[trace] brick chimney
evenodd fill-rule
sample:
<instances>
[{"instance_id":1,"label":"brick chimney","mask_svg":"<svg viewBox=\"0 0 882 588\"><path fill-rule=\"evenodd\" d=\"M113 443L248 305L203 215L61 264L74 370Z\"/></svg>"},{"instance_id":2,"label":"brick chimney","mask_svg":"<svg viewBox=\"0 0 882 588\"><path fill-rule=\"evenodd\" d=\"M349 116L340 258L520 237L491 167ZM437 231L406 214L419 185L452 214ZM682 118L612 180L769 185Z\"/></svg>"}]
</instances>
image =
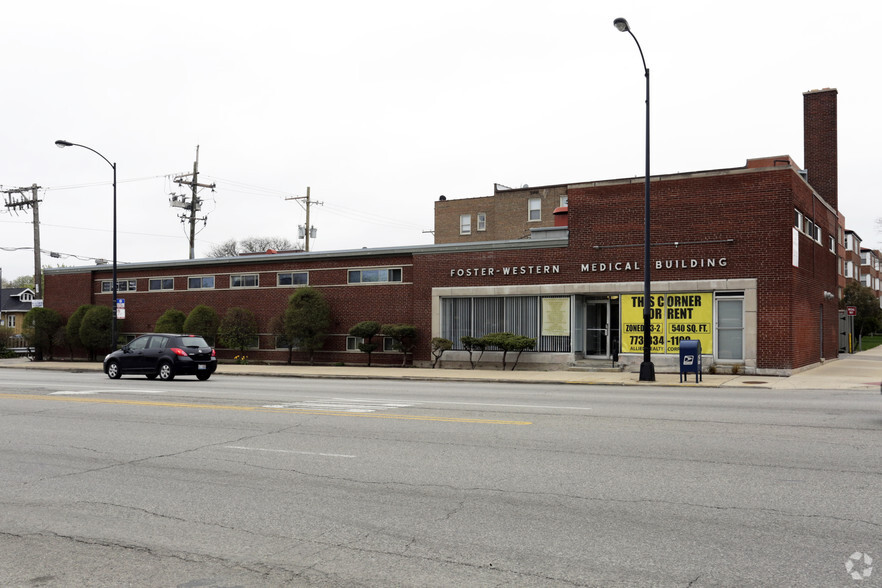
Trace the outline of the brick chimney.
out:
<instances>
[{"instance_id":1,"label":"brick chimney","mask_svg":"<svg viewBox=\"0 0 882 588\"><path fill-rule=\"evenodd\" d=\"M826 88L821 90L812 90L804 93L804 158L808 182L828 204L838 209L838 165L837 142L837 89Z\"/></svg>"}]
</instances>

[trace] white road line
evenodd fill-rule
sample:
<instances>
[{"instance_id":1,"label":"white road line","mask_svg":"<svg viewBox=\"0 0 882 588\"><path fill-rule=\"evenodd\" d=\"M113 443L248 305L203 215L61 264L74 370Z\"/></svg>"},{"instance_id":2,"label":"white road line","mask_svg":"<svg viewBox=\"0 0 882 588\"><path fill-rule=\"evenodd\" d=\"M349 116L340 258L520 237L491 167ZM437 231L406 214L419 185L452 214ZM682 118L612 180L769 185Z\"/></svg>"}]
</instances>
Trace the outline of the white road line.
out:
<instances>
[{"instance_id":1,"label":"white road line","mask_svg":"<svg viewBox=\"0 0 882 588\"><path fill-rule=\"evenodd\" d=\"M323 453L303 451L287 450L274 449L254 448L239 446L225 446L225 448L230 449L249 451L251 451L294 454L305 455L312 455L328 457L353 458L358 457L355 455L341 454Z\"/></svg>"},{"instance_id":2,"label":"white road line","mask_svg":"<svg viewBox=\"0 0 882 588\"><path fill-rule=\"evenodd\" d=\"M67 390L58 391L50 393L49 395L90 395L104 393L122 393L145 394L161 394L165 391L133 389L129 390L125 389L103 389L99 390L81 390L77 391Z\"/></svg>"},{"instance_id":3,"label":"white road line","mask_svg":"<svg viewBox=\"0 0 882 588\"><path fill-rule=\"evenodd\" d=\"M594 410L590 407L579 407L565 406L543 405L511 404L495 403L462 402L427 400L423 400L413 403L423 405L440 404L470 406L485 406L507 408L521 408L544 409L575 410L585 410L587 411ZM373 400L373 402L403 402L399 400ZM350 402L368 402L368 400L350 399Z\"/></svg>"},{"instance_id":4,"label":"white road line","mask_svg":"<svg viewBox=\"0 0 882 588\"><path fill-rule=\"evenodd\" d=\"M327 399L307 400L274 405L266 405L262 408L285 409L304 409L325 411L359 413L370 413L379 410L385 410L401 408L409 408L411 404L396 402L397 403L381 402L370 400L355 400L336 398Z\"/></svg>"}]
</instances>

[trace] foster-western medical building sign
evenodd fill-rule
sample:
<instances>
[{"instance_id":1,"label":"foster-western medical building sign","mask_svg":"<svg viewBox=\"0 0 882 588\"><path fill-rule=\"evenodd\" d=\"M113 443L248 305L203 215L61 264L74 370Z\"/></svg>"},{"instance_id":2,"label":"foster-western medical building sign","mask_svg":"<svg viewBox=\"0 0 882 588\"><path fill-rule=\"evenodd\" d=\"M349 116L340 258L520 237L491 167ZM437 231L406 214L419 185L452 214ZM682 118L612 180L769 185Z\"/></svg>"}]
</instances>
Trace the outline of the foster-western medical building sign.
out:
<instances>
[{"instance_id":1,"label":"foster-western medical building sign","mask_svg":"<svg viewBox=\"0 0 882 588\"><path fill-rule=\"evenodd\" d=\"M491 267L486 266L453 268L449 270L449 277L488 277L528 275L561 274L561 268L560 264L547 264L543 265L526 265ZM726 257L720 258L700 258L656 260L652 265L656 270L669 269L682 269L725 268L729 264ZM612 272L639 271L643 268L638 261L611 261L605 262L579 263L581 273L599 273Z\"/></svg>"},{"instance_id":2,"label":"foster-western medical building sign","mask_svg":"<svg viewBox=\"0 0 882 588\"><path fill-rule=\"evenodd\" d=\"M699 340L703 350L713 350L713 293L679 293L650 295L650 305L651 351L656 354L678 354L681 340ZM644 349L644 296L640 295L622 295L621 300L621 318L622 322L621 349L622 353L641 353Z\"/></svg>"}]
</instances>

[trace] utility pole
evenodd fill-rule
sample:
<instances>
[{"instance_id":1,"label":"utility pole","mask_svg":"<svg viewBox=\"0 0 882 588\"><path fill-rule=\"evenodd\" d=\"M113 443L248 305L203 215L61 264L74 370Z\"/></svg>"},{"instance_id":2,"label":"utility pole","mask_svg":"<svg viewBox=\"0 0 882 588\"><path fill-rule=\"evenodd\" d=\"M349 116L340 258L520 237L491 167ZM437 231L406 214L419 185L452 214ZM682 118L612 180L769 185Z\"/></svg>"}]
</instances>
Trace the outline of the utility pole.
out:
<instances>
[{"instance_id":1,"label":"utility pole","mask_svg":"<svg viewBox=\"0 0 882 588\"><path fill-rule=\"evenodd\" d=\"M6 195L6 199L5 206L11 210L22 210L29 207L33 209L34 241L34 280L36 295L37 299L42 298L41 285L41 279L42 273L40 243L39 214L39 201L37 190L42 188L35 184L28 188L14 188L6 190L2 190ZM30 200L25 196L25 192L31 190Z\"/></svg>"},{"instance_id":2,"label":"utility pole","mask_svg":"<svg viewBox=\"0 0 882 588\"><path fill-rule=\"evenodd\" d=\"M300 196L288 198L284 200L305 200L306 223L305 226L299 224L300 233L305 239L305 251L309 253L310 247L310 237L316 238L317 230L310 225L310 209L311 205L322 205L322 202L311 201L310 196L310 187L307 187L307 191L306 196Z\"/></svg>"},{"instance_id":3,"label":"utility pole","mask_svg":"<svg viewBox=\"0 0 882 588\"><path fill-rule=\"evenodd\" d=\"M189 216L182 214L178 216L184 222L189 222L189 259L195 259L195 227L197 220L206 221L207 217L197 219L196 215L197 211L201 210L201 200L197 194L197 188L211 188L213 191L217 184L202 184L198 183L199 146L197 144L196 153L196 158L193 165L193 170L192 174L183 174L175 178L174 182L181 186L185 185L191 187L191 199L188 204L183 196L172 195L170 202L171 206L189 210ZM191 176L189 181L183 178Z\"/></svg>"}]
</instances>

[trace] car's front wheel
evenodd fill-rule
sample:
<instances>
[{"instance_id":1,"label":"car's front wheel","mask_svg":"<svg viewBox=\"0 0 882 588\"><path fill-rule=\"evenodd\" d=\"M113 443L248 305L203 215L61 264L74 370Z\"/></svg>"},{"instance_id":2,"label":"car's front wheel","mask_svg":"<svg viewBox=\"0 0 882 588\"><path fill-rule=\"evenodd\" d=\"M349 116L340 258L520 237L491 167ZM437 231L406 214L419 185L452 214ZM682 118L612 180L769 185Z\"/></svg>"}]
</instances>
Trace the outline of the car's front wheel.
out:
<instances>
[{"instance_id":1,"label":"car's front wheel","mask_svg":"<svg viewBox=\"0 0 882 588\"><path fill-rule=\"evenodd\" d=\"M159 378L164 381L169 381L173 380L175 375L173 367L171 363L165 361L160 364L159 368L158 373Z\"/></svg>"},{"instance_id":2,"label":"car's front wheel","mask_svg":"<svg viewBox=\"0 0 882 588\"><path fill-rule=\"evenodd\" d=\"M211 374L210 372L197 372L196 376L198 380L203 381L208 380Z\"/></svg>"},{"instance_id":3,"label":"car's front wheel","mask_svg":"<svg viewBox=\"0 0 882 588\"><path fill-rule=\"evenodd\" d=\"M119 379L122 374L118 362L114 361L110 361L107 366L107 374L109 378L114 379Z\"/></svg>"}]
</instances>

